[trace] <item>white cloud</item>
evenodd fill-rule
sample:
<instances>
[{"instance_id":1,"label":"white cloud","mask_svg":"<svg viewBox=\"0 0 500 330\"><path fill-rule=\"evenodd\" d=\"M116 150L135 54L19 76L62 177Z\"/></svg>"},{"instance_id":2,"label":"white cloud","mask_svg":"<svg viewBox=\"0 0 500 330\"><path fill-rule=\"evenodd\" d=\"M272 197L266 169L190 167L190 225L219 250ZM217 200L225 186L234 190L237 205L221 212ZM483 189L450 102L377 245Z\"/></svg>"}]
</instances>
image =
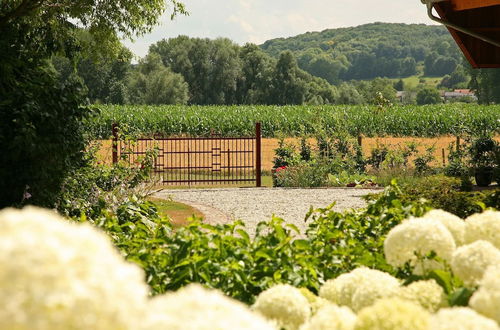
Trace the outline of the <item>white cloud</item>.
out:
<instances>
[{"instance_id":1,"label":"white cloud","mask_svg":"<svg viewBox=\"0 0 500 330\"><path fill-rule=\"evenodd\" d=\"M269 39L280 37L287 37L311 31L319 31L330 28L353 26L375 22L424 23L432 23L427 17L425 8L419 0L310 0L197 0L181 0L186 6L191 15L184 17L179 17L170 22L168 13L162 19L162 24L151 33L138 39L134 44L126 42L127 46L140 56L144 56L147 52L149 45L162 39L185 35L210 38L227 37L240 44L248 42L261 43Z\"/></svg>"}]
</instances>

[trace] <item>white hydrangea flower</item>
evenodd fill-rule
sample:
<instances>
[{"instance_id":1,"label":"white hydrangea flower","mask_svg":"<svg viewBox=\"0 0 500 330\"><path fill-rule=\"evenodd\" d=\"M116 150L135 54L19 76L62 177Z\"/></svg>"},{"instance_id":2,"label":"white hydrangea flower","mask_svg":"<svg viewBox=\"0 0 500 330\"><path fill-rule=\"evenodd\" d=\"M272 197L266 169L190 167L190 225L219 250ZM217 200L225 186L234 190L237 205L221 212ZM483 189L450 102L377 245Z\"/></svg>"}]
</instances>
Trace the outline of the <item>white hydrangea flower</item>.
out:
<instances>
[{"instance_id":1,"label":"white hydrangea flower","mask_svg":"<svg viewBox=\"0 0 500 330\"><path fill-rule=\"evenodd\" d=\"M370 305L378 299L391 296L395 294L399 287L399 281L390 275L381 271L370 269L365 267L361 267L354 270L349 273L343 274L334 279L328 280L320 289L319 296L329 300L336 304L351 307L355 312L362 308Z\"/></svg>"},{"instance_id":2,"label":"white hydrangea flower","mask_svg":"<svg viewBox=\"0 0 500 330\"><path fill-rule=\"evenodd\" d=\"M144 273L138 266L126 262L112 245L107 236L88 224L78 224L70 222L50 211L32 207L27 207L22 210L6 209L0 212L0 307L0 329L137 329L142 320L148 292L148 288L144 282Z\"/></svg>"},{"instance_id":3,"label":"white hydrangea flower","mask_svg":"<svg viewBox=\"0 0 500 330\"><path fill-rule=\"evenodd\" d=\"M407 286L400 287L396 295L396 297L407 300L417 303L424 308L430 312L434 312L440 308L447 305L446 299L446 295L442 287L437 284L435 280L423 280L421 281L417 281L412 283Z\"/></svg>"},{"instance_id":4,"label":"white hydrangea flower","mask_svg":"<svg viewBox=\"0 0 500 330\"><path fill-rule=\"evenodd\" d=\"M453 272L461 279L462 279L467 286L477 286L482 278L486 269L491 265L500 264L500 250L498 249L488 241L480 240L461 247L454 252L451 264Z\"/></svg>"},{"instance_id":5,"label":"white hydrangea flower","mask_svg":"<svg viewBox=\"0 0 500 330\"><path fill-rule=\"evenodd\" d=\"M500 249L500 211L494 211L488 210L480 214L474 214L468 217L465 221L466 225L465 238L465 244L471 243L478 240L484 240L488 241L493 244L496 248Z\"/></svg>"},{"instance_id":6,"label":"white hydrangea flower","mask_svg":"<svg viewBox=\"0 0 500 330\"><path fill-rule=\"evenodd\" d=\"M484 330L500 330L500 329L496 322L477 313L473 309L462 307L455 307L451 308L446 308L439 310L436 314L431 316L429 329L436 330L475 330L479 329Z\"/></svg>"},{"instance_id":7,"label":"white hydrangea flower","mask_svg":"<svg viewBox=\"0 0 500 330\"><path fill-rule=\"evenodd\" d=\"M480 282L480 288L474 293L469 302L469 306L481 314L500 323L500 266L497 265L488 267L484 274L483 278Z\"/></svg>"},{"instance_id":8,"label":"white hydrangea flower","mask_svg":"<svg viewBox=\"0 0 500 330\"><path fill-rule=\"evenodd\" d=\"M442 223L450 232L455 240L456 246L460 246L464 244L465 226L465 221L457 216L443 210L438 209L434 209L425 214L423 218L433 219L438 221Z\"/></svg>"},{"instance_id":9,"label":"white hydrangea flower","mask_svg":"<svg viewBox=\"0 0 500 330\"><path fill-rule=\"evenodd\" d=\"M268 289L259 294L252 308L254 310L260 313L268 319L277 323L279 327L288 330L293 330L298 328L309 319L311 313L311 309L307 298L302 294L300 290L292 286L285 284L279 284Z\"/></svg>"},{"instance_id":10,"label":"white hydrangea flower","mask_svg":"<svg viewBox=\"0 0 500 330\"><path fill-rule=\"evenodd\" d=\"M327 305L329 305L334 304L328 300L321 297L316 296L316 295L306 288L299 288L300 291L308 301L311 309L311 315L314 315L318 310Z\"/></svg>"},{"instance_id":11,"label":"white hydrangea flower","mask_svg":"<svg viewBox=\"0 0 500 330\"><path fill-rule=\"evenodd\" d=\"M452 254L456 247L455 242L452 235L449 231L441 222L427 218L411 218L393 228L388 234L384 243L384 251L387 262L394 267L402 267L408 261L414 268L413 273L421 275L430 270L442 268L441 264L433 260L427 260L421 261L417 260L416 254L422 256L434 251L438 257L450 262Z\"/></svg>"},{"instance_id":12,"label":"white hydrangea flower","mask_svg":"<svg viewBox=\"0 0 500 330\"><path fill-rule=\"evenodd\" d=\"M344 306L340 307L333 304L328 305L323 307L306 323L300 327L300 330L353 330L356 320L356 316L349 308Z\"/></svg>"},{"instance_id":13,"label":"white hydrangea flower","mask_svg":"<svg viewBox=\"0 0 500 330\"><path fill-rule=\"evenodd\" d=\"M373 305L362 310L358 314L357 320L355 324L355 330L429 330L428 326L430 317L430 313L428 312L419 305L412 302L395 298L383 299L378 301Z\"/></svg>"},{"instance_id":14,"label":"white hydrangea flower","mask_svg":"<svg viewBox=\"0 0 500 330\"><path fill-rule=\"evenodd\" d=\"M246 330L276 329L274 325L266 320L260 315L251 311L247 306L242 303L228 297L216 290L207 289L198 284L191 284L175 292L169 293L153 298L148 305L148 315L143 324L142 329L147 330L210 330L214 329L225 330L241 329Z\"/></svg>"}]
</instances>

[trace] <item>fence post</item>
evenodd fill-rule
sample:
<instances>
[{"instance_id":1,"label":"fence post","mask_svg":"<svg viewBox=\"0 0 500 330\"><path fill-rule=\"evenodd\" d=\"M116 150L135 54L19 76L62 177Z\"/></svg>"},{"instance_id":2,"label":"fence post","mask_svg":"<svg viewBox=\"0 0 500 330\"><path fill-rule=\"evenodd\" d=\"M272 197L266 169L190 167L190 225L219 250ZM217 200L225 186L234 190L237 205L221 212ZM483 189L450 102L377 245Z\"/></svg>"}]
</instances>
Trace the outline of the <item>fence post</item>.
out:
<instances>
[{"instance_id":1,"label":"fence post","mask_svg":"<svg viewBox=\"0 0 500 330\"><path fill-rule=\"evenodd\" d=\"M458 135L456 138L456 151L459 152L460 152L460 141L461 143L460 138Z\"/></svg>"},{"instance_id":2,"label":"fence post","mask_svg":"<svg viewBox=\"0 0 500 330\"><path fill-rule=\"evenodd\" d=\"M118 125L117 123L113 123L112 126L112 133L113 137L112 142L112 163L115 164L118 162Z\"/></svg>"},{"instance_id":3,"label":"fence post","mask_svg":"<svg viewBox=\"0 0 500 330\"><path fill-rule=\"evenodd\" d=\"M256 187L261 187L261 124L260 122L256 122L255 128L256 136L256 183Z\"/></svg>"},{"instance_id":4,"label":"fence post","mask_svg":"<svg viewBox=\"0 0 500 330\"><path fill-rule=\"evenodd\" d=\"M446 149L442 148L442 158L443 166L446 166L445 155L445 150Z\"/></svg>"}]
</instances>

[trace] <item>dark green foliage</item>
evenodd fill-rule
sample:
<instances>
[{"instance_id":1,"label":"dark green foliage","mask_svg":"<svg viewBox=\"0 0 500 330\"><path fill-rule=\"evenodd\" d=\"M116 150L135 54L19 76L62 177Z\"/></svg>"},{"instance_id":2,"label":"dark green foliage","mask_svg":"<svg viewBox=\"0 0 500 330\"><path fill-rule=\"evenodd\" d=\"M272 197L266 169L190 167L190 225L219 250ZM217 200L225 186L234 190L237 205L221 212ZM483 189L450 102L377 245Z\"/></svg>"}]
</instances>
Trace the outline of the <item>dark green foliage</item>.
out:
<instances>
[{"instance_id":1,"label":"dark green foliage","mask_svg":"<svg viewBox=\"0 0 500 330\"><path fill-rule=\"evenodd\" d=\"M150 55L154 53L160 55L164 65L176 73L181 74L189 86L190 97L189 104L331 104L335 102L337 97L336 89L323 79L314 77L298 68L295 57L289 52L284 52L277 61L266 54L255 45L249 44L241 47L229 40L220 38L215 40L195 38L179 37L160 41L150 47Z\"/></svg>"},{"instance_id":2,"label":"dark green foliage","mask_svg":"<svg viewBox=\"0 0 500 330\"><path fill-rule=\"evenodd\" d=\"M494 103L496 104L500 103L500 69L475 69L469 68L469 73L471 76L471 80L470 85L476 92L477 97L480 104L490 104Z\"/></svg>"},{"instance_id":3,"label":"dark green foliage","mask_svg":"<svg viewBox=\"0 0 500 330\"><path fill-rule=\"evenodd\" d=\"M299 287L304 287L316 293L324 281L361 266L365 266L390 272L394 272L384 259L383 250L383 238L391 228L410 216L421 216L427 209L420 204L408 205L398 201L400 193L396 186L390 186L378 200L370 202L366 210L337 213L329 207L311 211L306 217L309 227L305 238L297 238L298 230L292 225L285 225L282 219L275 218L259 224L255 233L247 233L242 222L216 226L204 224L194 218L187 226L173 229L168 220L159 217L153 205L136 198L127 199L117 208L117 212L104 212L91 218L79 217L79 221L89 221L109 233L115 244L128 260L137 263L145 269L147 282L151 286L153 294L163 293L169 290L176 290L190 283L196 282L221 290L228 295L250 304L258 294L277 283L286 283Z\"/></svg>"},{"instance_id":4,"label":"dark green foliage","mask_svg":"<svg viewBox=\"0 0 500 330\"><path fill-rule=\"evenodd\" d=\"M84 100L80 84L69 82L65 85L60 84L48 66L41 63L36 67L15 67L17 76L15 81L5 81L1 89L0 121L0 146L2 153L0 164L0 178L3 188L0 194L0 207L25 203L47 206L52 206L58 196L63 179L73 168L82 165L85 145L83 120L89 116L91 110L81 105Z\"/></svg>"},{"instance_id":5,"label":"dark green foliage","mask_svg":"<svg viewBox=\"0 0 500 330\"><path fill-rule=\"evenodd\" d=\"M460 180L456 178L452 178L441 176L425 177L410 185L402 185L401 189L403 193L401 196L401 200L406 203L416 202L423 198L426 200L428 205L433 208L442 209L458 216L464 218L474 213L482 212L483 207L491 207L496 209L500 209L500 193L498 190L494 191L472 192L465 192L460 190Z\"/></svg>"},{"instance_id":6,"label":"dark green foliage","mask_svg":"<svg viewBox=\"0 0 500 330\"><path fill-rule=\"evenodd\" d=\"M452 73L460 59L460 53L453 40L444 27L436 26L378 23L373 23L350 28L329 29L319 32L310 32L289 38L281 38L266 41L261 47L267 53L277 58L282 51L291 50L298 59L299 67L314 75L324 78L333 84L354 79L372 79L378 77L405 77L417 74L417 64L425 61L425 74L441 76Z\"/></svg>"},{"instance_id":7,"label":"dark green foliage","mask_svg":"<svg viewBox=\"0 0 500 330\"><path fill-rule=\"evenodd\" d=\"M72 168L81 165L85 146L83 120L89 116L91 110L81 105L85 103L81 84L75 80L69 80L64 83L60 83L55 72L46 59L48 55L62 46L53 42L59 31L54 31L47 27L34 27L20 19L14 23L4 26L0 40L0 77L0 117L0 146L2 153L0 160L0 183L3 188L0 194L0 207L29 203L46 206L52 206L59 192L62 181ZM68 48L72 41L71 36L66 35Z\"/></svg>"},{"instance_id":8,"label":"dark green foliage","mask_svg":"<svg viewBox=\"0 0 500 330\"><path fill-rule=\"evenodd\" d=\"M417 93L416 100L417 104L420 105L434 104L438 104L443 102L441 98L440 94L438 90L434 88L426 87L421 90Z\"/></svg>"},{"instance_id":9,"label":"dark green foliage","mask_svg":"<svg viewBox=\"0 0 500 330\"><path fill-rule=\"evenodd\" d=\"M307 161L311 160L311 156L312 150L310 145L305 137L302 137L300 141L300 156L303 161Z\"/></svg>"}]
</instances>

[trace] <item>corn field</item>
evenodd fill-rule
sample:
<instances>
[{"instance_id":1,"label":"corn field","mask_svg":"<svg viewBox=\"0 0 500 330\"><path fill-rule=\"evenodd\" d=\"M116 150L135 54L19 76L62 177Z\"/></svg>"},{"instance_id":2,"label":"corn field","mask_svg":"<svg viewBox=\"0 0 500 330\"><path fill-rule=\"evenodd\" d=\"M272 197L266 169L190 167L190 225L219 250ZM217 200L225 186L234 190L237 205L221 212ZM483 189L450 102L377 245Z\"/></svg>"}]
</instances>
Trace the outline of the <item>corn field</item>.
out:
<instances>
[{"instance_id":1,"label":"corn field","mask_svg":"<svg viewBox=\"0 0 500 330\"><path fill-rule=\"evenodd\" d=\"M262 124L262 133L264 137L311 135L322 131L326 133L343 131L352 135L408 137L433 137L447 135L477 134L483 131L500 133L500 105L488 106L461 104L448 104L446 105L420 106L393 106L383 109L373 106L199 106L138 106L98 105L99 113L89 123L89 130L93 138L106 139L111 135L111 126L113 122L118 123L123 131L135 136L179 136L183 135L198 136L206 136L211 132L226 136L239 136L252 135L254 131L254 123L259 120Z\"/></svg>"}]
</instances>

